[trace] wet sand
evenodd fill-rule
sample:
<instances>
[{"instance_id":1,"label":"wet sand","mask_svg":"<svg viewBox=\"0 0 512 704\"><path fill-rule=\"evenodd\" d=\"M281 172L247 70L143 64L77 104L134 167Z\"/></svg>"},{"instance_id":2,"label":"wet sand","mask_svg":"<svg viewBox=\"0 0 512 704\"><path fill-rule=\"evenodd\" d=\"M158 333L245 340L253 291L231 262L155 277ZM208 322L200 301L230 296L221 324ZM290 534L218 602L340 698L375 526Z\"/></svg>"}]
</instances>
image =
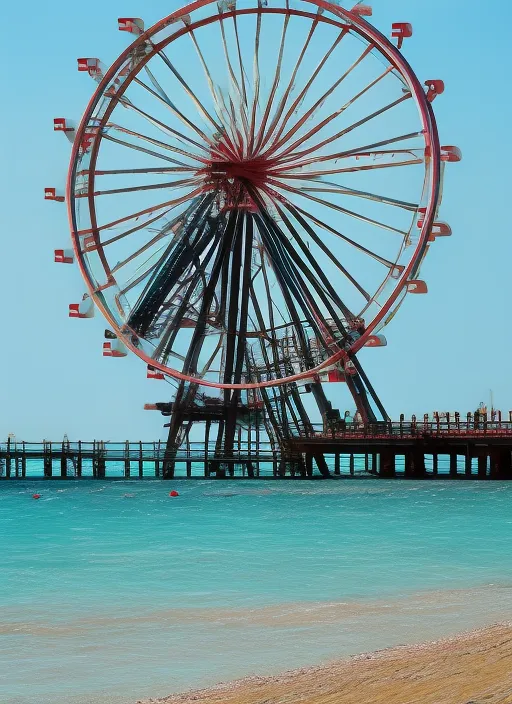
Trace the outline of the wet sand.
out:
<instances>
[{"instance_id":1,"label":"wet sand","mask_svg":"<svg viewBox=\"0 0 512 704\"><path fill-rule=\"evenodd\" d=\"M268 677L251 677L207 689L156 699L140 700L138 704L393 704L512 704L512 623L505 623L450 638L413 646L401 646L358 656L318 667L306 668Z\"/></svg>"}]
</instances>

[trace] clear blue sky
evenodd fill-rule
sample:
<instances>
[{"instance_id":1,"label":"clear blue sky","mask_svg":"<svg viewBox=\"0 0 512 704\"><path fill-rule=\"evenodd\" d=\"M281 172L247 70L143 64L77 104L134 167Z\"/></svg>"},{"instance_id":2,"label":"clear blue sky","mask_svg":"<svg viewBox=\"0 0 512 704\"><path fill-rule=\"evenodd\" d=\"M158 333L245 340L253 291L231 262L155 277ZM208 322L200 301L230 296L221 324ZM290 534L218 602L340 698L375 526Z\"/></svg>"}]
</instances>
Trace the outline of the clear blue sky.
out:
<instances>
[{"instance_id":1,"label":"clear blue sky","mask_svg":"<svg viewBox=\"0 0 512 704\"><path fill-rule=\"evenodd\" d=\"M133 356L118 361L101 357L104 323L101 316L85 321L67 319L67 303L79 301L84 289L77 268L53 264L53 249L70 244L65 206L43 202L43 187L64 185L70 146L62 135L53 134L53 117L79 117L95 86L89 77L76 70L76 57L98 56L109 65L126 45L127 36L117 31L117 16L142 16L148 26L178 7L177 2L116 0L88 5L73 3L51 6L28 0L4 6L3 71L1 181L0 298L2 325L0 352L0 438L11 432L26 440L59 439L66 431L72 439L153 439L162 435L160 415L143 411L144 402L165 400L171 388L161 382L145 380L145 364ZM481 3L432 0L428 3L412 3L408 0L375 0L373 22L386 33L392 21L411 21L415 33L403 49L420 79L443 78L447 91L435 103L442 143L459 145L465 160L448 167L441 216L453 227L454 237L435 242L421 271L429 286L428 296L410 296L386 331L388 348L364 351L362 362L391 415L431 412L435 410L473 410L480 401L487 401L492 388L496 406L506 411L512 406L512 377L510 370L509 284L511 277L509 165L512 147L508 139L511 103L507 95L512 65L507 29L512 19L512 6L503 3L491 24L483 16Z\"/></svg>"}]
</instances>

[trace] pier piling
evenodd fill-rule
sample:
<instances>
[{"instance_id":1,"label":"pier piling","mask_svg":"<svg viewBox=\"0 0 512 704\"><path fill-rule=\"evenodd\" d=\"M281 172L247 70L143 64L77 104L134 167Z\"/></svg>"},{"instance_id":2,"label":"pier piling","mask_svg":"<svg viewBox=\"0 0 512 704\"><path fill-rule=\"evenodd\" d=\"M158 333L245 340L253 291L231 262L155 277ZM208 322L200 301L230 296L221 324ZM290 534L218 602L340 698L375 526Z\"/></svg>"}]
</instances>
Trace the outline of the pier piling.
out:
<instances>
[{"instance_id":1,"label":"pier piling","mask_svg":"<svg viewBox=\"0 0 512 704\"><path fill-rule=\"evenodd\" d=\"M142 441L139 441L139 449L138 470L138 475L140 479L143 478L143 459L144 461L143 452L143 446Z\"/></svg>"},{"instance_id":2,"label":"pier piling","mask_svg":"<svg viewBox=\"0 0 512 704\"><path fill-rule=\"evenodd\" d=\"M391 449L387 448L382 448L380 451L380 459L379 476L383 478L393 478L396 476L395 461L395 453Z\"/></svg>"},{"instance_id":3,"label":"pier piling","mask_svg":"<svg viewBox=\"0 0 512 704\"><path fill-rule=\"evenodd\" d=\"M466 447L465 462L465 478L470 479L472 475L472 458L470 452L469 447Z\"/></svg>"},{"instance_id":4,"label":"pier piling","mask_svg":"<svg viewBox=\"0 0 512 704\"><path fill-rule=\"evenodd\" d=\"M480 452L478 455L478 471L477 475L479 479L487 479L487 468L488 460L487 453Z\"/></svg>"},{"instance_id":5,"label":"pier piling","mask_svg":"<svg viewBox=\"0 0 512 704\"><path fill-rule=\"evenodd\" d=\"M449 455L449 460L450 464L449 467L450 477L456 479L458 476L457 458L457 454L456 451L452 451Z\"/></svg>"}]
</instances>

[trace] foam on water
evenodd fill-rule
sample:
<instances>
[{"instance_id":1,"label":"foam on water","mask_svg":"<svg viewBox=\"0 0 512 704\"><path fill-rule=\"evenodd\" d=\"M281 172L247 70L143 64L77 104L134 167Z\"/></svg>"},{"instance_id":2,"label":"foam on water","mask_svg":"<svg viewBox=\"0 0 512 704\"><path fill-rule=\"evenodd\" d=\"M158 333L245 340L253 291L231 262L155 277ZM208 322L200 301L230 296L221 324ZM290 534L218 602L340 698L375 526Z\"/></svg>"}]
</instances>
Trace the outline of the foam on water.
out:
<instances>
[{"instance_id":1,"label":"foam on water","mask_svg":"<svg viewBox=\"0 0 512 704\"><path fill-rule=\"evenodd\" d=\"M510 617L512 603L511 516L512 483L368 482L179 482L179 498L169 498L169 482L81 482L22 483L13 481L0 483L0 672L9 674L0 681L0 701L11 704L132 703L141 696L156 696L254 672L269 672L399 643L423 640ZM31 497L36 491L43 496L36 502Z\"/></svg>"}]
</instances>

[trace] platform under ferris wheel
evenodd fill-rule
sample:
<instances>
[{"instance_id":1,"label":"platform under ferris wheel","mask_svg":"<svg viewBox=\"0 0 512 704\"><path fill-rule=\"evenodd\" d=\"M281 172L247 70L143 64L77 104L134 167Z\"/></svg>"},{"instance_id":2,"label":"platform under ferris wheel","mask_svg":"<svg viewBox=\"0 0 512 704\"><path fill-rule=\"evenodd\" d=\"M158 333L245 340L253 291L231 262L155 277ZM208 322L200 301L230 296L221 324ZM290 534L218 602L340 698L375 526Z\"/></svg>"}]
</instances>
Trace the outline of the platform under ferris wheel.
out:
<instances>
[{"instance_id":1,"label":"platform under ferris wheel","mask_svg":"<svg viewBox=\"0 0 512 704\"><path fill-rule=\"evenodd\" d=\"M47 187L45 198L68 203L73 250L55 250L56 262L78 262L89 291L80 303L70 305L70 317L87 318L98 307L110 325L103 355L117 357L131 350L148 364L148 377L172 380L177 390L172 402L157 405L170 417L169 458L196 422L217 423L216 454L228 457L239 430L260 425L280 445L314 432L304 394L310 394L326 425L341 417L326 395L325 383L345 383L364 422L386 420L387 414L356 356L362 348L386 345L381 329L392 319L407 293L427 293L426 283L418 276L431 242L452 232L438 217L445 164L462 158L457 147L440 145L431 102L445 89L441 80L419 81L399 50L413 31L409 23L393 23L390 41L369 22L371 7L362 3L350 8L320 0L219 2L200 0L178 10L146 30L139 18L119 18L119 29L134 35L133 41L108 69L96 58L78 58L78 69L91 75L98 85L78 127L64 118L55 118L55 129L64 132L73 144L66 194Z\"/></svg>"}]
</instances>

